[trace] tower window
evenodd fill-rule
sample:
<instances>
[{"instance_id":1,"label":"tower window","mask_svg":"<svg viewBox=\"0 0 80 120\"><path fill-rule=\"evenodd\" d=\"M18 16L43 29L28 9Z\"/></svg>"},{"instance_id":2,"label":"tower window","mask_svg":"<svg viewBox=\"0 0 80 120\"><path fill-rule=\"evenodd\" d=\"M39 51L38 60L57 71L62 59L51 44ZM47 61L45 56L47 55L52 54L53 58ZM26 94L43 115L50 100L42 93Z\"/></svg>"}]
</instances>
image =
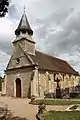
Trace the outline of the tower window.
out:
<instances>
[{"instance_id":1,"label":"tower window","mask_svg":"<svg viewBox=\"0 0 80 120\"><path fill-rule=\"evenodd\" d=\"M22 33L25 34L26 34L26 30L23 30Z\"/></svg>"},{"instance_id":2,"label":"tower window","mask_svg":"<svg viewBox=\"0 0 80 120\"><path fill-rule=\"evenodd\" d=\"M28 34L31 35L30 31L28 31Z\"/></svg>"},{"instance_id":3,"label":"tower window","mask_svg":"<svg viewBox=\"0 0 80 120\"><path fill-rule=\"evenodd\" d=\"M16 59L17 63L18 65L20 61L20 59L19 58Z\"/></svg>"}]
</instances>

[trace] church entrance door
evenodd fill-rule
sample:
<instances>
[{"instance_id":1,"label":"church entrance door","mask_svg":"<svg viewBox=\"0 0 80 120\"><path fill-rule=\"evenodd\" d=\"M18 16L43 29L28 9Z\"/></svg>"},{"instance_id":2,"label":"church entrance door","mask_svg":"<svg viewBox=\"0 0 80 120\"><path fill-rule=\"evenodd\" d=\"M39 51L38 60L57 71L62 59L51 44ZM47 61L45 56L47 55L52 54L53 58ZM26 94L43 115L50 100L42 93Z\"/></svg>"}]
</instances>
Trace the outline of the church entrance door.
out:
<instances>
[{"instance_id":1,"label":"church entrance door","mask_svg":"<svg viewBox=\"0 0 80 120\"><path fill-rule=\"evenodd\" d=\"M18 77L18 79L16 79L16 97L21 97L21 81Z\"/></svg>"}]
</instances>

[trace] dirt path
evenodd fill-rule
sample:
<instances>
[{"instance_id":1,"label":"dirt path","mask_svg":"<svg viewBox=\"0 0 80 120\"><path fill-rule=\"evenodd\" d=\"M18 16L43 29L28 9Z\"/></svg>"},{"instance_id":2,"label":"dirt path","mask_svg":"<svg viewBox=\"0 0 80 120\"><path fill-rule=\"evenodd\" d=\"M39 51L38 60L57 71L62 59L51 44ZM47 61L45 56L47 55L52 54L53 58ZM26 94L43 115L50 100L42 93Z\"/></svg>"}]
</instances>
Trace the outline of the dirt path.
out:
<instances>
[{"instance_id":1,"label":"dirt path","mask_svg":"<svg viewBox=\"0 0 80 120\"><path fill-rule=\"evenodd\" d=\"M38 108L38 106L29 104L29 101L31 100L27 99L21 99L17 98L5 97L0 97L0 102L3 102L8 105L8 109L12 111L13 115L27 118L29 120L36 120L36 116L35 118ZM64 110L69 106L49 106L51 105L47 106L47 110Z\"/></svg>"}]
</instances>

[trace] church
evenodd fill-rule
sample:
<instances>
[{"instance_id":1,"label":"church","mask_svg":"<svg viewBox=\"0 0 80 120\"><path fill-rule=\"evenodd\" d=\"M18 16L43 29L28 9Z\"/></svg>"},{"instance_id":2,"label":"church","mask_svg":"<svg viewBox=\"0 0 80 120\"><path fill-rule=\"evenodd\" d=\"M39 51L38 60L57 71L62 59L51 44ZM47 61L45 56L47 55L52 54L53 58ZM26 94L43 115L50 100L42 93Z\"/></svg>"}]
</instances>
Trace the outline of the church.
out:
<instances>
[{"instance_id":1,"label":"church","mask_svg":"<svg viewBox=\"0 0 80 120\"><path fill-rule=\"evenodd\" d=\"M71 90L73 88L78 85L79 81L79 76L78 72L65 61L61 59L49 55L35 50L35 47L36 43L32 37L33 35L33 30L32 30L26 15L25 11L24 11L19 24L16 30L15 31L16 38L15 39L12 43L13 45L13 52L6 69L5 72L5 77L3 85L3 94L7 95L5 96L17 97L26 98L26 97L30 98L33 94L36 97L44 98L44 95L48 93L55 93L55 92L57 85L57 80L59 80L59 87L62 89L67 89Z\"/></svg>"}]
</instances>

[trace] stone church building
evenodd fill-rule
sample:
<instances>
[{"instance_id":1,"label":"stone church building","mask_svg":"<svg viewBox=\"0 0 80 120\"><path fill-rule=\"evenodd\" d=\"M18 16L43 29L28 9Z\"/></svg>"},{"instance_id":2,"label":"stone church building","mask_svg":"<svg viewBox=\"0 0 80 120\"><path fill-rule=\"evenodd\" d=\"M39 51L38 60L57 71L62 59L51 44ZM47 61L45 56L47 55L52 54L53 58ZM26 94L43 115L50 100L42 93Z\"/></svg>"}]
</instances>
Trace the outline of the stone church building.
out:
<instances>
[{"instance_id":1,"label":"stone church building","mask_svg":"<svg viewBox=\"0 0 80 120\"><path fill-rule=\"evenodd\" d=\"M21 19L19 24L16 30L15 31L16 38L15 39L13 42L13 52L6 69L5 73L5 77L3 85L3 94L14 97L30 97L33 95L35 95L37 97L44 97L44 94L51 93L55 93L55 92L57 85L57 80L60 80L59 83L60 88L63 89L71 89L77 85L78 85L79 81L79 74L65 61L60 59L46 54L35 50L35 45L36 43L32 37L33 33L33 31L31 28L29 23L25 12L24 12Z\"/></svg>"}]
</instances>

